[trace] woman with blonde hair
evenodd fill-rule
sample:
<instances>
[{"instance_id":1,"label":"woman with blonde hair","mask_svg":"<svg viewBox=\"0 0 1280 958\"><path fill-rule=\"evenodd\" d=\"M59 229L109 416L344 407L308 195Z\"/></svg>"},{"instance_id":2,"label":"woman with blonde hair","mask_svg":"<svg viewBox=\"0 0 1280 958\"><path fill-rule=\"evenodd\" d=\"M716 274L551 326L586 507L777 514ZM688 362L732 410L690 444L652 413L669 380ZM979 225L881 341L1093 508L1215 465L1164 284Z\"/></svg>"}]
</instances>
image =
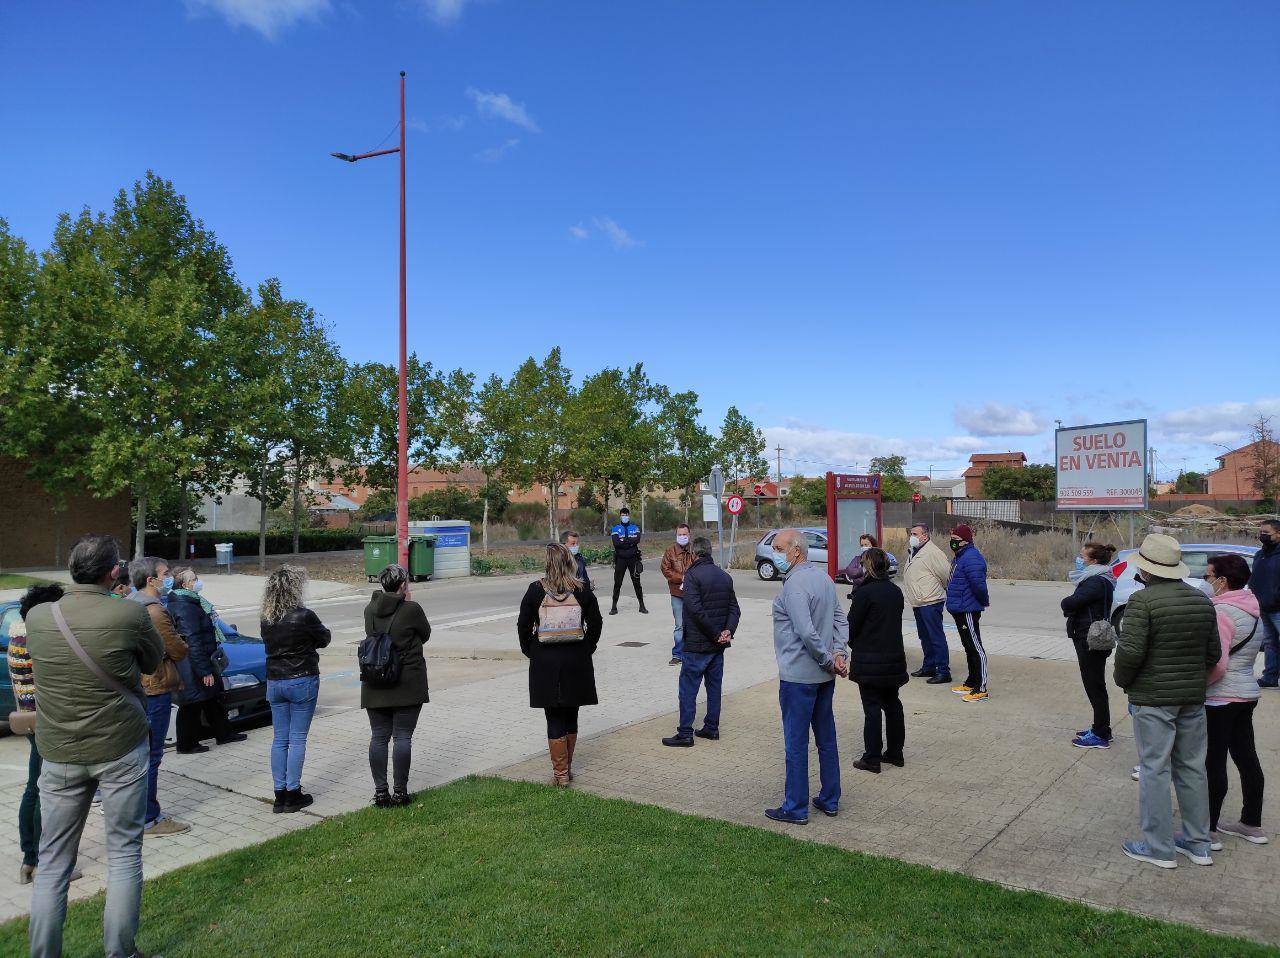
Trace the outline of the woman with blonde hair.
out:
<instances>
[{"instance_id":1,"label":"woman with blonde hair","mask_svg":"<svg viewBox=\"0 0 1280 958\"><path fill-rule=\"evenodd\" d=\"M271 752L271 765L275 791L274 812L295 813L313 803L313 796L302 792L300 778L305 757L306 740L317 703L319 686L318 650L329 645L331 634L315 613L304 606L307 573L303 568L285 564L270 574L265 588L261 614L261 633L267 656L267 697L271 708L274 737Z\"/></svg>"},{"instance_id":2,"label":"woman with blonde hair","mask_svg":"<svg viewBox=\"0 0 1280 958\"><path fill-rule=\"evenodd\" d=\"M564 787L572 780L572 759L578 731L578 711L581 706L598 704L592 658L602 633L602 618L596 596L576 574L574 557L563 544L547 544L545 573L542 579L531 583L521 603L517 626L521 651L529 660L530 707L544 709L553 774L552 784Z\"/></svg>"}]
</instances>

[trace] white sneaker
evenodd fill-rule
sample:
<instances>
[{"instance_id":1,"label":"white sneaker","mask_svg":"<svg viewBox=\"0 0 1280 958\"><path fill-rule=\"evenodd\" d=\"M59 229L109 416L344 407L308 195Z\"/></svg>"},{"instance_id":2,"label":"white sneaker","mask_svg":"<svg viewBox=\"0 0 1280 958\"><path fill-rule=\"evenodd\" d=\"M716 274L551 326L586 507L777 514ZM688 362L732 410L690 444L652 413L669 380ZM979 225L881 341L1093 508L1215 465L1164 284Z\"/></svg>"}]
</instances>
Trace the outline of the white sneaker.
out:
<instances>
[{"instance_id":1,"label":"white sneaker","mask_svg":"<svg viewBox=\"0 0 1280 958\"><path fill-rule=\"evenodd\" d=\"M1140 781L1140 765L1135 765L1131 771L1131 779L1134 781Z\"/></svg>"}]
</instances>

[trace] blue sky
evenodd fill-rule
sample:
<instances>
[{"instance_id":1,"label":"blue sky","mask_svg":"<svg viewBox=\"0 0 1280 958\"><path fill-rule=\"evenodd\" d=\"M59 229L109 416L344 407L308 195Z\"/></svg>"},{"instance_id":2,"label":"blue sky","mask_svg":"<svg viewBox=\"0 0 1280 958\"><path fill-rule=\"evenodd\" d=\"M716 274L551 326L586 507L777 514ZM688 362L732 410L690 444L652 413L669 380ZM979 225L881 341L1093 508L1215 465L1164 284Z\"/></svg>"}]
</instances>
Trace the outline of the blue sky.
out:
<instances>
[{"instance_id":1,"label":"blue sky","mask_svg":"<svg viewBox=\"0 0 1280 958\"><path fill-rule=\"evenodd\" d=\"M279 275L289 293L315 305L352 359L393 357L397 286L395 157L344 166L327 153L371 149L395 126L397 71L409 72L410 347L439 365L508 374L523 358L559 344L577 372L643 361L658 381L699 391L709 423L736 403L784 447L784 471L863 465L875 453L906 453L913 471L957 469L970 452L1024 449L1034 461L1049 461L1054 418L1076 423L1149 417L1163 472L1205 467L1257 412L1280 413L1276 366L1280 263L1280 11L1272 2L867 2L531 3L518 0L162 0L66 5L11 0L0 7L0 130L0 216L37 248L45 246L58 211L102 206L149 167L173 181L232 252L242 283Z\"/></svg>"}]
</instances>

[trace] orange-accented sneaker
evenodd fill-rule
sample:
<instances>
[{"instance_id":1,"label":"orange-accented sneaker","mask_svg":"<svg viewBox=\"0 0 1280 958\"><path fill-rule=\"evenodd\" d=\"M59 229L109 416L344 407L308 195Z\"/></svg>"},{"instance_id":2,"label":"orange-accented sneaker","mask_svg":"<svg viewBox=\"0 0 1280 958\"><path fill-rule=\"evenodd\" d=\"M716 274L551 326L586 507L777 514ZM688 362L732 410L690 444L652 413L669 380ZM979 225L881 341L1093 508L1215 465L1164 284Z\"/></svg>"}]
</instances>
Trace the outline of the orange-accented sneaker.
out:
<instances>
[{"instance_id":1,"label":"orange-accented sneaker","mask_svg":"<svg viewBox=\"0 0 1280 958\"><path fill-rule=\"evenodd\" d=\"M951 690L954 694L965 696L972 692L973 688L965 684L961 684L953 687Z\"/></svg>"},{"instance_id":2,"label":"orange-accented sneaker","mask_svg":"<svg viewBox=\"0 0 1280 958\"><path fill-rule=\"evenodd\" d=\"M963 696L962 701L969 702L976 702L988 700L988 692L975 690Z\"/></svg>"}]
</instances>

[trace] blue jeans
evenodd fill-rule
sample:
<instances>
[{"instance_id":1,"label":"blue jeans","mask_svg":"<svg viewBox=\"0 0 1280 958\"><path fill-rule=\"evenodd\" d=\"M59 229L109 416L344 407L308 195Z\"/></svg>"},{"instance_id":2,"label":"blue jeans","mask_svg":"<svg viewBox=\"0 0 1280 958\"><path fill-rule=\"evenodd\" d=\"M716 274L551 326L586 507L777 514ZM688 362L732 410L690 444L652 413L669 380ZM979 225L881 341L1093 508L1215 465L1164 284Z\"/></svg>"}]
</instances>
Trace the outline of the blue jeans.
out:
<instances>
[{"instance_id":1,"label":"blue jeans","mask_svg":"<svg viewBox=\"0 0 1280 958\"><path fill-rule=\"evenodd\" d=\"M317 705L319 686L319 676L305 676L282 680L269 680L267 684L267 697L271 708L274 737L271 752L271 766L275 790L280 791L298 789L305 756L307 734Z\"/></svg>"},{"instance_id":2,"label":"blue jeans","mask_svg":"<svg viewBox=\"0 0 1280 958\"><path fill-rule=\"evenodd\" d=\"M820 768L820 791L815 803L827 810L837 810L841 794L840 775L833 704L835 679L818 684L779 681L779 693L786 757L785 800L781 808L784 813L807 819L809 802L809 733L811 727L818 753Z\"/></svg>"},{"instance_id":3,"label":"blue jeans","mask_svg":"<svg viewBox=\"0 0 1280 958\"><path fill-rule=\"evenodd\" d=\"M31 901L30 946L31 958L61 958L68 887L95 789L101 792L108 871L103 923L104 952L107 958L125 958L135 955L143 881L142 852L147 790L149 743L144 737L130 750L114 761L85 765L64 764L45 759L39 780L42 817L39 858Z\"/></svg>"},{"instance_id":4,"label":"blue jeans","mask_svg":"<svg viewBox=\"0 0 1280 958\"><path fill-rule=\"evenodd\" d=\"M1263 612L1260 617L1264 633L1263 647L1264 651L1264 668L1262 678L1262 682L1269 685L1275 685L1280 679L1280 612Z\"/></svg>"},{"instance_id":5,"label":"blue jeans","mask_svg":"<svg viewBox=\"0 0 1280 958\"><path fill-rule=\"evenodd\" d=\"M683 601L681 597L672 596L671 600L674 622L672 658L681 658L683 650Z\"/></svg>"},{"instance_id":6,"label":"blue jeans","mask_svg":"<svg viewBox=\"0 0 1280 958\"><path fill-rule=\"evenodd\" d=\"M936 674L950 674L949 652L943 624L944 602L913 608L917 631L923 653L922 669L933 671Z\"/></svg>"},{"instance_id":7,"label":"blue jeans","mask_svg":"<svg viewBox=\"0 0 1280 958\"><path fill-rule=\"evenodd\" d=\"M696 709L696 701L699 688L705 678L707 695L707 707L703 727L709 731L718 731L720 712L724 662L724 653L706 653L684 652L681 657L682 662L679 679L679 719L678 734L684 736L692 735Z\"/></svg>"},{"instance_id":8,"label":"blue jeans","mask_svg":"<svg viewBox=\"0 0 1280 958\"><path fill-rule=\"evenodd\" d=\"M157 695L148 695L146 701L148 718L150 726L149 741L149 767L145 824L149 826L161 818L161 810L158 800L158 772L162 761L167 733L169 728L172 708L172 696L170 692Z\"/></svg>"}]
</instances>

